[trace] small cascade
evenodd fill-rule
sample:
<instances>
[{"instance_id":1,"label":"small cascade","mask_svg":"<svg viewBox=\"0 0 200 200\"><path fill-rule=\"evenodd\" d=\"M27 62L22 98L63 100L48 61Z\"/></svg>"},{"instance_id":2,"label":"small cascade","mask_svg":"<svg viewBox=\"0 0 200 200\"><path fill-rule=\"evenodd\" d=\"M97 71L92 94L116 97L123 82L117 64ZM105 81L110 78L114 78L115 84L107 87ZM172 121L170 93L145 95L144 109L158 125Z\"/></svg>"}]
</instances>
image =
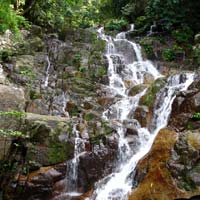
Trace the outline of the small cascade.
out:
<instances>
[{"instance_id":1,"label":"small cascade","mask_svg":"<svg viewBox=\"0 0 200 200\"><path fill-rule=\"evenodd\" d=\"M150 29L147 34L148 37L153 35L155 27L156 28L157 27L156 22L155 20L153 23L154 24L150 26Z\"/></svg>"},{"instance_id":2,"label":"small cascade","mask_svg":"<svg viewBox=\"0 0 200 200\"><path fill-rule=\"evenodd\" d=\"M67 163L67 172L65 180L65 191L55 198L55 200L68 199L70 199L77 196L79 196L83 193L80 193L78 186L78 175L79 159L81 155L82 157L85 153L85 139L80 137L80 133L78 129L77 130L78 123L74 123L72 133L73 131L73 141L72 141L74 144L74 155L73 159L69 160ZM88 134L86 133L85 133L86 135Z\"/></svg>"},{"instance_id":3,"label":"small cascade","mask_svg":"<svg viewBox=\"0 0 200 200\"><path fill-rule=\"evenodd\" d=\"M61 41L60 41L57 39L46 38L47 42L46 40L47 46L47 50L45 59L47 64L45 68L45 76L43 86L46 87L48 86L49 82L49 76L51 67L53 67L52 64L52 63L55 64L55 62L57 59L59 50L62 45Z\"/></svg>"},{"instance_id":4,"label":"small cascade","mask_svg":"<svg viewBox=\"0 0 200 200\"><path fill-rule=\"evenodd\" d=\"M44 87L47 87L48 86L49 76L49 72L51 64L50 62L49 55L46 55L47 66L45 72L46 76L45 77L44 83Z\"/></svg>"},{"instance_id":5,"label":"small cascade","mask_svg":"<svg viewBox=\"0 0 200 200\"><path fill-rule=\"evenodd\" d=\"M176 97L177 92L186 90L193 81L194 77L194 74L187 73L174 75L169 77L166 84L157 95L154 110L154 114L152 119L150 128L142 128L137 120L129 118L130 112L133 113L137 107L140 99L145 94L147 89L145 89L134 97L129 97L127 94L129 88L126 84L127 80L131 82L132 86L144 83L144 78L145 74L151 75L155 80L162 76L157 70L151 62L142 58L141 49L139 45L126 39L126 32L123 32L117 35L116 38L112 38L104 34L103 28L98 30L100 36L99 37L107 42L107 50L106 55L109 65L108 69L109 85L107 88L112 95L119 97L119 100L108 108L103 114L102 118L112 124L116 128L118 135L119 143L118 147L119 151L118 161L115 168L111 174L98 182L92 195L92 196L86 200L127 200L129 192L131 192L133 177L131 177L138 162L143 156L149 152L154 140L160 129L167 125L169 116L171 112L171 106L175 97ZM137 135L134 147L133 149L126 135L127 129L125 125L126 121L132 121L133 128L137 129ZM134 26L132 26L128 32L134 30ZM133 55L128 58L127 54Z\"/></svg>"},{"instance_id":6,"label":"small cascade","mask_svg":"<svg viewBox=\"0 0 200 200\"><path fill-rule=\"evenodd\" d=\"M74 124L73 126L74 144L74 158L68 162L68 175L66 176L67 186L67 192L71 193L72 192L73 194L78 193L78 187L77 183L78 177L78 173L79 157L84 154L85 150L85 142L84 140L80 138L80 133L77 129L77 124Z\"/></svg>"}]
</instances>

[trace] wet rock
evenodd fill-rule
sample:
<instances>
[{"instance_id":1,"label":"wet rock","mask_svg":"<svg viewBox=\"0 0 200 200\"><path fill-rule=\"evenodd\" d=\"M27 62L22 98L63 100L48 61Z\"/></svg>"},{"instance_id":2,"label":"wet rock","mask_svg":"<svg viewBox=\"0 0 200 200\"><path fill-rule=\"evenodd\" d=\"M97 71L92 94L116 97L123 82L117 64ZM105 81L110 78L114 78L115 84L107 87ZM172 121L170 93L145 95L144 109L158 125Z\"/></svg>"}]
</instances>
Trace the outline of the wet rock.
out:
<instances>
[{"instance_id":1,"label":"wet rock","mask_svg":"<svg viewBox=\"0 0 200 200\"><path fill-rule=\"evenodd\" d=\"M199 164L200 154L199 137L200 131L198 130L195 130L191 131L187 131L181 134L174 147L171 152L171 157L168 163L169 167L170 168L168 168L171 174L176 181L179 188L184 190L188 192L188 193L192 191L193 195L198 192L200 187L199 176L199 170L200 162Z\"/></svg>"},{"instance_id":2,"label":"wet rock","mask_svg":"<svg viewBox=\"0 0 200 200\"><path fill-rule=\"evenodd\" d=\"M167 163L170 159L170 152L174 145L177 139L177 134L173 131L166 129L162 129L158 134L155 140L151 150L148 155L143 158L140 161L137 167L133 184L135 188L129 198L129 200L142 200L151 199L158 200L163 199L170 200L183 197L189 197L191 194L184 191L178 188L171 175L170 175Z\"/></svg>"},{"instance_id":3,"label":"wet rock","mask_svg":"<svg viewBox=\"0 0 200 200\"><path fill-rule=\"evenodd\" d=\"M137 121L138 119L138 121L142 127L147 127L149 124L151 120L152 116L152 115L149 110L147 106L138 106L135 111L134 113L134 117Z\"/></svg>"},{"instance_id":4,"label":"wet rock","mask_svg":"<svg viewBox=\"0 0 200 200\"><path fill-rule=\"evenodd\" d=\"M128 95L130 96L134 96L139 93L142 92L146 87L147 89L147 85L143 84L138 85L134 86L129 90Z\"/></svg>"},{"instance_id":5,"label":"wet rock","mask_svg":"<svg viewBox=\"0 0 200 200\"><path fill-rule=\"evenodd\" d=\"M182 130L186 128L191 118L193 113L198 112L200 108L200 94L199 90L193 89L194 90L189 90L189 91L185 93L181 93L177 96L172 105L172 109L171 116L169 122L170 126L174 127L178 130Z\"/></svg>"},{"instance_id":6,"label":"wet rock","mask_svg":"<svg viewBox=\"0 0 200 200\"><path fill-rule=\"evenodd\" d=\"M154 82L154 78L151 74L145 73L144 76L144 84L150 84Z\"/></svg>"},{"instance_id":7,"label":"wet rock","mask_svg":"<svg viewBox=\"0 0 200 200\"><path fill-rule=\"evenodd\" d=\"M77 181L80 189L81 187L83 192L87 191L92 187L90 186L94 186L94 183L103 177L104 177L112 172L113 166L115 160L117 155L117 151L118 147L116 138L112 137L109 139L105 139L104 144L100 143L99 145L94 145L92 151L93 152L88 152L84 155L80 157L79 169L78 173L81 178Z\"/></svg>"},{"instance_id":8,"label":"wet rock","mask_svg":"<svg viewBox=\"0 0 200 200\"><path fill-rule=\"evenodd\" d=\"M16 200L35 199L39 199L46 200L50 198L52 194L54 184L64 178L66 171L66 165L62 164L59 165L54 167L45 167L41 168L38 170L31 173L27 176L19 175L18 176L15 183L11 183L7 186L6 191L5 193L4 191L4 198L5 200L10 199Z\"/></svg>"},{"instance_id":9,"label":"wet rock","mask_svg":"<svg viewBox=\"0 0 200 200\"><path fill-rule=\"evenodd\" d=\"M112 104L113 104L113 103L115 99L116 98L110 97L99 97L97 100L98 103L102 106L106 106L106 107Z\"/></svg>"}]
</instances>

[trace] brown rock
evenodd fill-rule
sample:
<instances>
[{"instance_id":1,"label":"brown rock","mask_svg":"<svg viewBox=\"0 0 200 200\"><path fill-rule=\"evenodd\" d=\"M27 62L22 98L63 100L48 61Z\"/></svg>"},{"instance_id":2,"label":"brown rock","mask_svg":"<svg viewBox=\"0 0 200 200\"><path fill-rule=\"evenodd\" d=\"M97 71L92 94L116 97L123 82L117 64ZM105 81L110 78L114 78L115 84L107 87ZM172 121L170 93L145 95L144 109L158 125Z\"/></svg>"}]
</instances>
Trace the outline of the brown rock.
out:
<instances>
[{"instance_id":1,"label":"brown rock","mask_svg":"<svg viewBox=\"0 0 200 200\"><path fill-rule=\"evenodd\" d=\"M150 122L152 117L152 112L151 114L147 106L138 106L136 110L135 109L134 118L138 120L138 121L142 127L146 127L148 126Z\"/></svg>"},{"instance_id":2,"label":"brown rock","mask_svg":"<svg viewBox=\"0 0 200 200\"><path fill-rule=\"evenodd\" d=\"M151 200L149 199L158 200L172 200L178 197L181 197L184 193L176 187L171 177L166 164L170 156L170 150L173 146L177 138L176 133L167 129L161 130L156 138L152 148L148 155L141 160L138 165L136 172L136 176L134 181L139 182L137 187L132 193L129 198L129 200Z\"/></svg>"}]
</instances>

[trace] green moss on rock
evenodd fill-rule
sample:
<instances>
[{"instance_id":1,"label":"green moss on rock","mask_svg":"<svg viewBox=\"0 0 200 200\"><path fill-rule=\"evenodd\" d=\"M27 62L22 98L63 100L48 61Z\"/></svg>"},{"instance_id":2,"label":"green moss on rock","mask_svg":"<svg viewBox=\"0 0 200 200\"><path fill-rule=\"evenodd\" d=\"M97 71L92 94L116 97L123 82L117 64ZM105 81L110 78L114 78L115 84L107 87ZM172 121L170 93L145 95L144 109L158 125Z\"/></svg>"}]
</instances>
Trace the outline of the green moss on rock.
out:
<instances>
[{"instance_id":1,"label":"green moss on rock","mask_svg":"<svg viewBox=\"0 0 200 200\"><path fill-rule=\"evenodd\" d=\"M142 105L144 105L148 107L153 107L153 105L155 101L157 93L161 90L162 86L163 88L166 82L166 79L162 78L160 78L156 80L148 89L146 93L141 99L141 101L140 101Z\"/></svg>"}]
</instances>

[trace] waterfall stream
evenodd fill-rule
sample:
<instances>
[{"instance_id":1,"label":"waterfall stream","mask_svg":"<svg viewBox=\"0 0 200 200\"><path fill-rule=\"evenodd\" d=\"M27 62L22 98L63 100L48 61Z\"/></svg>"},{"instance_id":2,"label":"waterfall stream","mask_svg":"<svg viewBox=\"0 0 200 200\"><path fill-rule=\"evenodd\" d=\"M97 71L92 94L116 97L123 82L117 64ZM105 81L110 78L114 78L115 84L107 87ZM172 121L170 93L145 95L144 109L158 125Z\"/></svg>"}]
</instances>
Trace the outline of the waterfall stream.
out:
<instances>
[{"instance_id":1,"label":"waterfall stream","mask_svg":"<svg viewBox=\"0 0 200 200\"><path fill-rule=\"evenodd\" d=\"M132 185L132 181L130 177L131 174L134 170L139 160L147 153L148 153L159 130L167 125L169 116L171 112L171 106L175 98L178 91L186 90L193 81L194 74L187 73L174 75L169 77L166 84L157 95L157 98L155 103L154 112L150 127L149 129L141 126L137 120L128 118L131 111L133 114L138 105L140 98L146 93L147 89L145 89L134 97L128 96L129 86L125 83L129 82L133 85L144 84L144 76L147 74L153 77L154 80L162 76L150 61L146 60L143 60L140 46L137 44L126 39L126 32L119 33L115 38L105 35L102 27L98 31L100 38L106 41L107 45L107 50L106 55L109 65L108 69L109 83L108 89L114 97L116 96L120 97L116 103L112 105L104 112L102 118L115 125L119 138L119 152L118 161L114 170L113 173L96 183L95 189L92 196L87 199L98 200L124 200L128 199L128 195L131 190ZM132 123L138 134L135 144L137 144L133 149L126 135L126 126L123 124L128 120L135 123ZM133 31L134 27L133 24L128 32Z\"/></svg>"}]
</instances>

